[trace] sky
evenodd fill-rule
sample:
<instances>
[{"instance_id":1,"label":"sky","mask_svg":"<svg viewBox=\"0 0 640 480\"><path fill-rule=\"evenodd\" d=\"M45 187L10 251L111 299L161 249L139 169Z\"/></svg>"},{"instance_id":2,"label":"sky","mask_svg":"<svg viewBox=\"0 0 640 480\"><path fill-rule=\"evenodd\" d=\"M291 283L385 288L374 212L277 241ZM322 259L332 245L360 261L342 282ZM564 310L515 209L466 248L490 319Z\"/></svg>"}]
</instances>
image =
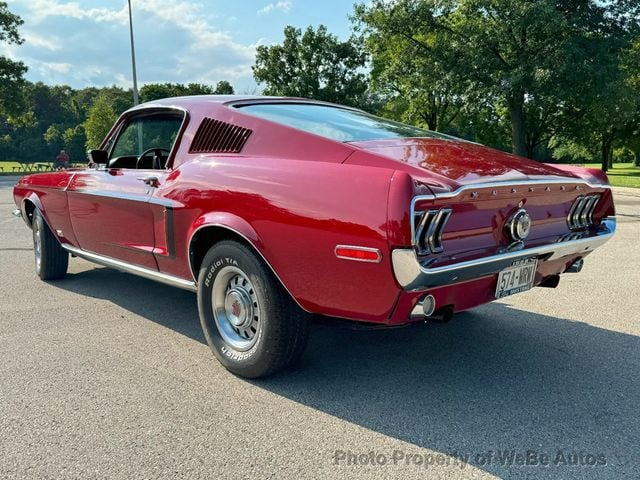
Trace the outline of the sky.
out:
<instances>
[{"instance_id":1,"label":"sky","mask_svg":"<svg viewBox=\"0 0 640 480\"><path fill-rule=\"evenodd\" d=\"M260 89L253 79L251 71L257 46L282 42L284 26L291 25L301 28L325 24L330 32L343 39L349 37L351 25L348 18L353 10L353 0L131 0L132 5L138 80L139 84L165 82L216 84L219 80L228 80L235 87L236 93L258 93ZM41 81L48 84L66 84L75 87L117 85L128 88L132 85L127 0L8 0L9 9L25 20L20 32L25 41L22 45L0 45L0 53L24 62L29 68L26 78L31 81Z\"/></svg>"}]
</instances>

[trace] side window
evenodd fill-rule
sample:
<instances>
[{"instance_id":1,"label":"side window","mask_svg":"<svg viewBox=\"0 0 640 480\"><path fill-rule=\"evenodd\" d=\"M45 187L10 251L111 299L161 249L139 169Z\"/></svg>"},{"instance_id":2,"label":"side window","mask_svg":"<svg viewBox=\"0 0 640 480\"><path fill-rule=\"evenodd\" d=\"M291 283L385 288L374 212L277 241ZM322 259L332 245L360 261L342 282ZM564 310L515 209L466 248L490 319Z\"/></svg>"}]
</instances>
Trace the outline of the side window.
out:
<instances>
[{"instance_id":1,"label":"side window","mask_svg":"<svg viewBox=\"0 0 640 480\"><path fill-rule=\"evenodd\" d=\"M151 114L153 115L135 117L128 122L121 131L111 152L109 166L113 168L165 168L166 162L180 129L182 122L182 116L173 114ZM140 157L144 152L144 157Z\"/></svg>"}]
</instances>

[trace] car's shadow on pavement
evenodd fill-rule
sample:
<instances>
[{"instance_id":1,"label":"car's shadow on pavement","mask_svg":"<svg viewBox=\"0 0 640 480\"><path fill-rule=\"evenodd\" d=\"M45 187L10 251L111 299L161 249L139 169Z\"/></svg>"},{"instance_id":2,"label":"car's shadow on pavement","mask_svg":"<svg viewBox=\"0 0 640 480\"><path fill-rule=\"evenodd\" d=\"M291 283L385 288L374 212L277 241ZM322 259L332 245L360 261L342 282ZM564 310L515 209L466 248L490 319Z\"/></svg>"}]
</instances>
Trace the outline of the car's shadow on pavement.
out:
<instances>
[{"instance_id":1,"label":"car's shadow on pavement","mask_svg":"<svg viewBox=\"0 0 640 480\"><path fill-rule=\"evenodd\" d=\"M621 478L635 472L632 478L640 478L637 455L640 425L638 405L639 395L640 338L599 328L584 323L519 310L503 304L492 304L456 316L451 323L443 325L420 325L394 330L357 331L315 324L309 345L300 365L274 377L251 382L258 387L368 429L410 444L454 456L469 455L469 463L501 478L588 478ZM204 342L198 321L195 295L110 270L99 268L73 275L56 285L77 293L105 299L200 342ZM518 465L505 468L496 457L502 451L519 453L536 452L529 461L540 461L540 454L549 454L551 466ZM604 466L571 465L573 461L592 463L591 454ZM343 445L343 450L358 454L370 454L351 445ZM403 455L420 453L421 449L407 447Z\"/></svg>"},{"instance_id":2,"label":"car's shadow on pavement","mask_svg":"<svg viewBox=\"0 0 640 480\"><path fill-rule=\"evenodd\" d=\"M148 319L204 344L206 343L199 321L195 294L108 268L96 266L97 267L77 273L68 273L64 280L53 282L56 287L86 296L108 300L133 313Z\"/></svg>"}]
</instances>

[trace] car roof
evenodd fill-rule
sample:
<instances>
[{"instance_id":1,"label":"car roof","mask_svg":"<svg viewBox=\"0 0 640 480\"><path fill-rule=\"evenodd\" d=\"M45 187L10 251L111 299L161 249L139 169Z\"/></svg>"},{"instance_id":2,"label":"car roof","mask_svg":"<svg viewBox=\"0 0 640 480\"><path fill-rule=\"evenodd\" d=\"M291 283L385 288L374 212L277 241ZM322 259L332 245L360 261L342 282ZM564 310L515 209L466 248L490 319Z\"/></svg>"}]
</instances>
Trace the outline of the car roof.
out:
<instances>
[{"instance_id":1,"label":"car roof","mask_svg":"<svg viewBox=\"0 0 640 480\"><path fill-rule=\"evenodd\" d=\"M219 105L238 104L273 103L298 103L322 105L354 110L353 108L345 106L322 101L296 97L269 96L255 95L195 95L191 96L172 97L150 101L140 104L129 109L126 113L134 112L142 109L169 107L190 110L195 107L201 107L206 104L215 104Z\"/></svg>"}]
</instances>

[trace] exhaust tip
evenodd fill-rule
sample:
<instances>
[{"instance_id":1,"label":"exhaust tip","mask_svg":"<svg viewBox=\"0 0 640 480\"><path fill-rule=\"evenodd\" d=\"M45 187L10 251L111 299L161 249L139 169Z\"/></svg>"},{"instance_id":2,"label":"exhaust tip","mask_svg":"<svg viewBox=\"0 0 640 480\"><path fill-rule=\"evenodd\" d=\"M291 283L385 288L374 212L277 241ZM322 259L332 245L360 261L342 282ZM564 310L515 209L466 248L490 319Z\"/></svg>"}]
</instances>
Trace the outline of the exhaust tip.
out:
<instances>
[{"instance_id":1,"label":"exhaust tip","mask_svg":"<svg viewBox=\"0 0 640 480\"><path fill-rule=\"evenodd\" d=\"M579 273L582 269L584 264L584 260L581 258L578 259L566 269L567 274L568 273Z\"/></svg>"},{"instance_id":2,"label":"exhaust tip","mask_svg":"<svg viewBox=\"0 0 640 480\"><path fill-rule=\"evenodd\" d=\"M427 295L422 301L422 307L424 316L428 317L432 315L434 313L436 306L435 298L431 295Z\"/></svg>"},{"instance_id":3,"label":"exhaust tip","mask_svg":"<svg viewBox=\"0 0 640 480\"><path fill-rule=\"evenodd\" d=\"M432 295L428 294L421 298L415 305L412 310L410 314L410 318L416 319L417 318L422 318L432 316L436 308L436 303L435 299Z\"/></svg>"}]
</instances>

